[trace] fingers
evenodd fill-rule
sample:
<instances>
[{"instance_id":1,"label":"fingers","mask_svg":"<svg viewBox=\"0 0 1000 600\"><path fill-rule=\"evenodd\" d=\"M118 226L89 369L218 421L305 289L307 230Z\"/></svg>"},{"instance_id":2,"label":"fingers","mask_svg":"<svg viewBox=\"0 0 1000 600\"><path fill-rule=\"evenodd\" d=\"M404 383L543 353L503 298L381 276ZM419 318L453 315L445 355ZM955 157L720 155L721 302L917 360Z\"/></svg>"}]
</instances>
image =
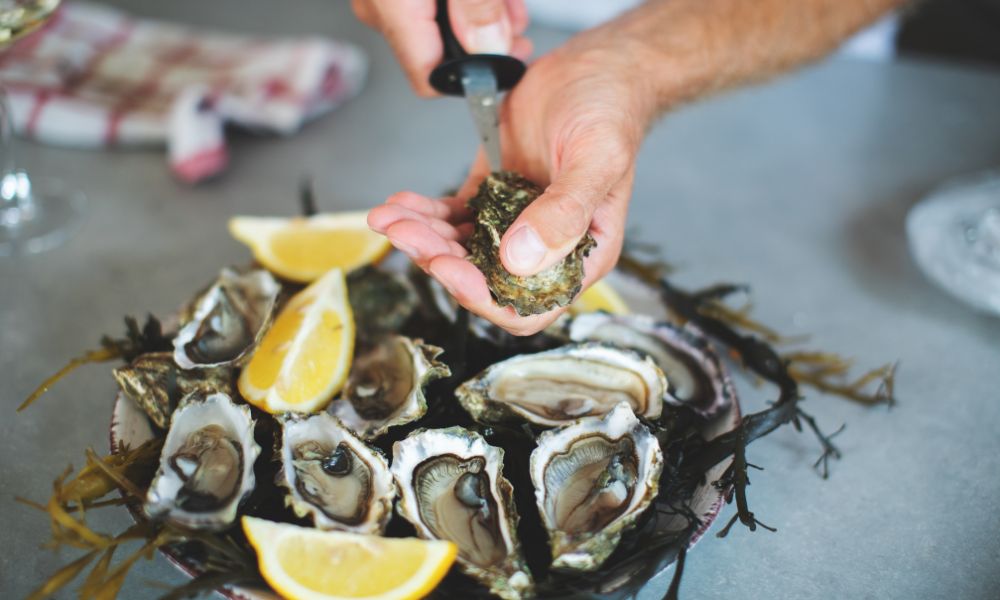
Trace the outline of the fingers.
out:
<instances>
[{"instance_id":1,"label":"fingers","mask_svg":"<svg viewBox=\"0 0 1000 600\"><path fill-rule=\"evenodd\" d=\"M409 0L405 2L394 0L352 0L352 7L357 17L366 24L381 31L387 40L415 92L419 95L427 97L438 95L428 83L430 72L442 61L443 49L439 29L435 19L437 9L435 0ZM449 13L453 30L463 47L470 53L511 53L524 61L531 53L531 43L522 35L527 25L528 19L523 0L450 0Z\"/></svg>"},{"instance_id":2,"label":"fingers","mask_svg":"<svg viewBox=\"0 0 1000 600\"><path fill-rule=\"evenodd\" d=\"M465 50L470 53L506 54L510 51L513 39L513 27L505 0L449 0L449 14L454 33Z\"/></svg>"},{"instance_id":3,"label":"fingers","mask_svg":"<svg viewBox=\"0 0 1000 600\"><path fill-rule=\"evenodd\" d=\"M556 173L551 184L540 197L527 207L510 227L501 241L500 255L504 266L511 273L521 276L533 275L563 259L576 245L590 227L597 207L608 201L611 190L624 178L630 167L631 159L626 156L614 156L615 143L609 144L598 135L584 134L570 141L562 168Z\"/></svg>"},{"instance_id":4,"label":"fingers","mask_svg":"<svg viewBox=\"0 0 1000 600\"><path fill-rule=\"evenodd\" d=\"M420 213L428 217L435 218L454 223L467 222L471 217L465 201L455 197L449 197L441 199L432 199L413 192L400 192L388 197L387 204L402 206Z\"/></svg>"},{"instance_id":5,"label":"fingers","mask_svg":"<svg viewBox=\"0 0 1000 600\"><path fill-rule=\"evenodd\" d=\"M515 335L529 335L539 332L557 319L566 309L555 310L543 314L521 317L510 307L501 308L494 301L486 285L484 276L476 267L466 260L450 255L442 255L430 260L428 271L436 279L452 294L461 305L473 313L490 321Z\"/></svg>"}]
</instances>

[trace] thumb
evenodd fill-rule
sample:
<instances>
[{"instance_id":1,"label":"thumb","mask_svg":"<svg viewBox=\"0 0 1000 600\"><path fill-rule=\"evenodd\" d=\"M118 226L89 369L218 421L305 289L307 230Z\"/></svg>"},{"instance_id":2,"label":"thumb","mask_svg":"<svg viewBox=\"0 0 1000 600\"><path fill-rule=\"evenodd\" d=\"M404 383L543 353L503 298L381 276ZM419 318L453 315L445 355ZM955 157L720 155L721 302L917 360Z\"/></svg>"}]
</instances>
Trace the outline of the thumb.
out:
<instances>
[{"instance_id":1,"label":"thumb","mask_svg":"<svg viewBox=\"0 0 1000 600\"><path fill-rule=\"evenodd\" d=\"M454 32L465 50L470 53L506 54L510 53L513 38L511 20L504 0L449 0L449 14Z\"/></svg>"},{"instance_id":2,"label":"thumb","mask_svg":"<svg viewBox=\"0 0 1000 600\"><path fill-rule=\"evenodd\" d=\"M621 178L620 174L613 173L600 165L593 165L591 159L570 166L559 174L546 191L527 207L508 229L501 241L500 254L503 265L510 273L520 276L533 275L560 261L570 253L589 229L596 209L606 198L613 185Z\"/></svg>"}]
</instances>

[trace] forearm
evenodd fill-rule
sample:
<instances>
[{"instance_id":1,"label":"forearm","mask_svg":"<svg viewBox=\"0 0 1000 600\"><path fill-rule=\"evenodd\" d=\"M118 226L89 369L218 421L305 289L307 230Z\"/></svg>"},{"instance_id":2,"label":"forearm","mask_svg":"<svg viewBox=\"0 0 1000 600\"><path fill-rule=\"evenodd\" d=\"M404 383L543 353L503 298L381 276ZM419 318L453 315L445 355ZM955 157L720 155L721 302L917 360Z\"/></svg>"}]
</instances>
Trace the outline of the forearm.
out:
<instances>
[{"instance_id":1,"label":"forearm","mask_svg":"<svg viewBox=\"0 0 1000 600\"><path fill-rule=\"evenodd\" d=\"M603 38L608 42L628 46L628 58L623 68L642 90L642 110L650 120L658 113L677 104L723 89L769 76L823 56L847 37L889 10L903 4L905 0L651 0L614 21L585 35Z\"/></svg>"}]
</instances>

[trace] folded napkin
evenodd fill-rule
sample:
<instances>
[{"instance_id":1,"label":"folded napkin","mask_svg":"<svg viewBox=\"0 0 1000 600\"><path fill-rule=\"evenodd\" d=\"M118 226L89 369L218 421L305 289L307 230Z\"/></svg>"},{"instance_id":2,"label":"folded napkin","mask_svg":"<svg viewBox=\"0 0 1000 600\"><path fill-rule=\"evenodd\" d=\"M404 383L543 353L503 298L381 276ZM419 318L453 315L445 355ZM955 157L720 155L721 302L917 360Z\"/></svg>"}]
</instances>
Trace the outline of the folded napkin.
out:
<instances>
[{"instance_id":1,"label":"folded napkin","mask_svg":"<svg viewBox=\"0 0 1000 600\"><path fill-rule=\"evenodd\" d=\"M15 130L22 135L56 145L84 147L167 145L170 166L181 179L194 182L219 172L227 162L224 134L225 123L282 134L295 133L305 121L329 111L361 89L368 64L361 51L352 45L314 37L276 40L211 32L149 20L134 19L112 8L81 3L68 3L57 12L44 29L0 54L0 82L8 91Z\"/></svg>"}]
</instances>

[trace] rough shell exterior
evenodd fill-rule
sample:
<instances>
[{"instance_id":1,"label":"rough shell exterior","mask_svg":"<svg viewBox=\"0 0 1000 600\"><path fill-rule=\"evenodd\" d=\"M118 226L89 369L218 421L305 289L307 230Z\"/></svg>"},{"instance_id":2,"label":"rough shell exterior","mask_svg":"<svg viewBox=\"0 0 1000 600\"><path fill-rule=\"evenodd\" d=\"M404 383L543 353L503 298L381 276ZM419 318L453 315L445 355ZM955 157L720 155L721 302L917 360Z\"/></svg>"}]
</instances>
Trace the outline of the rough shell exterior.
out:
<instances>
[{"instance_id":1,"label":"rough shell exterior","mask_svg":"<svg viewBox=\"0 0 1000 600\"><path fill-rule=\"evenodd\" d=\"M524 316L547 312L555 308L569 305L580 291L584 275L584 259L597 243L588 232L564 260L533 276L521 277L510 274L502 265L499 254L501 238L520 213L544 190L514 172L497 172L488 176L481 185L476 195L468 202L475 216L475 229L468 242L471 261L484 273L489 287L499 306L513 306L518 314Z\"/></svg>"},{"instance_id":2,"label":"rough shell exterior","mask_svg":"<svg viewBox=\"0 0 1000 600\"><path fill-rule=\"evenodd\" d=\"M261 449L254 439L254 422L248 405L235 405L228 395L221 393L206 395L196 391L182 400L172 416L170 426L165 439L157 473L148 490L144 509L151 518L163 518L175 524L192 529L218 530L228 527L235 519L239 505L254 490L255 480L253 468ZM219 427L229 441L239 448L237 492L223 505L211 510L193 510L180 506L179 496L185 492L185 482L177 475L174 459L196 433L210 426ZM205 467L199 460L198 467Z\"/></svg>"},{"instance_id":3,"label":"rough shell exterior","mask_svg":"<svg viewBox=\"0 0 1000 600\"><path fill-rule=\"evenodd\" d=\"M616 316L603 313L590 313L575 317L569 325L569 337L574 341L599 341L633 349L651 357L665 373L670 388L665 400L676 406L686 406L708 419L730 407L736 401L736 390L729 373L703 333L690 323L682 326L656 321L648 316L638 315Z\"/></svg>"},{"instance_id":4,"label":"rough shell exterior","mask_svg":"<svg viewBox=\"0 0 1000 600\"><path fill-rule=\"evenodd\" d=\"M220 392L231 394L233 390L233 370L228 367L198 370L183 370L176 365L172 352L156 352L139 355L130 364L112 369L113 375L124 394L143 409L158 428L168 429L171 416L181 398L195 391L206 393Z\"/></svg>"},{"instance_id":5,"label":"rough shell exterior","mask_svg":"<svg viewBox=\"0 0 1000 600\"><path fill-rule=\"evenodd\" d=\"M282 418L282 444L280 452L281 467L276 480L287 490L286 503L300 517L309 517L319 529L348 531L356 533L378 534L383 531L390 517L396 491L387 461L381 453L365 444L328 413L317 413L306 416L288 414ZM362 460L370 475L370 487L367 491L367 508L359 522L351 524L334 518L301 493L296 481L295 449L308 442L315 442L327 448L335 448L344 443L354 456Z\"/></svg>"},{"instance_id":6,"label":"rough shell exterior","mask_svg":"<svg viewBox=\"0 0 1000 600\"><path fill-rule=\"evenodd\" d=\"M631 350L600 343L582 343L568 345L535 354L522 354L492 365L457 388L455 394L462 405L478 423L490 424L522 420L549 427L564 425L584 416L600 416L614 408L618 401L602 402L598 393L579 394L578 390L566 395L543 394L546 377L563 384L574 376L596 389L615 385L616 380L608 374L619 372L639 388L637 397L630 397L631 408L644 418L654 419L660 416L668 384L662 372L651 359ZM517 403L503 395L508 387L507 381L517 386L521 402ZM544 404L540 409L531 410L532 401ZM547 405L546 400L552 400L556 405Z\"/></svg>"},{"instance_id":7,"label":"rough shell exterior","mask_svg":"<svg viewBox=\"0 0 1000 600\"><path fill-rule=\"evenodd\" d=\"M507 553L503 562L485 568L467 560L460 548L457 560L462 571L489 587L492 593L506 600L516 600L533 595L533 581L522 554L516 532L519 519L513 497L513 489L509 481L502 476L503 450L488 444L482 436L460 427L451 427L446 429L418 430L403 440L394 444L391 470L398 486L400 499L396 511L413 524L420 536L426 539L437 539L435 533L422 520L414 479L417 468L434 458L454 457L460 460L482 459L485 463L484 473L488 475L489 481L488 487L498 513L497 522Z\"/></svg>"},{"instance_id":8,"label":"rough shell exterior","mask_svg":"<svg viewBox=\"0 0 1000 600\"><path fill-rule=\"evenodd\" d=\"M598 568L616 548L623 533L631 528L656 497L663 464L663 456L657 439L638 420L627 404L622 403L602 418L585 418L565 427L544 432L539 436L537 448L531 453L530 472L536 495L536 502L543 521L549 533L553 560L552 567L558 569L594 570ZM624 511L596 532L580 533L569 533L561 530L552 513L546 482L547 470L555 456L566 456L574 443L589 436L598 436L612 442L628 437L635 452L638 466L635 488Z\"/></svg>"}]
</instances>

